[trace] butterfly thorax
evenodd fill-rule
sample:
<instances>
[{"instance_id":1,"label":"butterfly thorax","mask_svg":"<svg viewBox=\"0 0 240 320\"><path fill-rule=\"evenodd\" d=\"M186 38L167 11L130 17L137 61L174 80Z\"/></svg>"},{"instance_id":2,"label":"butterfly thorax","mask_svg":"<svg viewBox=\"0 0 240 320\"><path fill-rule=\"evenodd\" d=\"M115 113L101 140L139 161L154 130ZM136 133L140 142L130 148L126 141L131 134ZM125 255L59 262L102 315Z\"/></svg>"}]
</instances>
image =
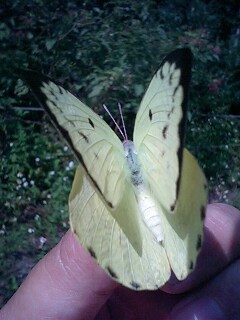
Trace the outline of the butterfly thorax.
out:
<instances>
[{"instance_id":1,"label":"butterfly thorax","mask_svg":"<svg viewBox=\"0 0 240 320\"><path fill-rule=\"evenodd\" d=\"M140 187L142 184L143 186L143 178L141 169L140 164L138 159L138 155L135 149L134 144L131 140L125 140L123 143L125 154L130 171L131 179L132 184L133 182L134 187Z\"/></svg>"}]
</instances>

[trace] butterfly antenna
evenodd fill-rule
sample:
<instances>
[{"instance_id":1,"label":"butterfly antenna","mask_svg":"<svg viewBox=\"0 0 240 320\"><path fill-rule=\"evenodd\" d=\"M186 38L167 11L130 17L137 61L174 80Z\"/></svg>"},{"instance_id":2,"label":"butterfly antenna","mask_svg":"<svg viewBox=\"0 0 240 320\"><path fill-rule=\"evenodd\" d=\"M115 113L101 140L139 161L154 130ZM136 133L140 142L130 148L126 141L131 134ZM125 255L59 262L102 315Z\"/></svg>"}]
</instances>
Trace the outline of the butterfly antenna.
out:
<instances>
[{"instance_id":1,"label":"butterfly antenna","mask_svg":"<svg viewBox=\"0 0 240 320\"><path fill-rule=\"evenodd\" d=\"M122 122L124 132L125 138L125 140L128 140L128 138L127 134L124 120L122 112L122 108L120 103L118 103L119 110Z\"/></svg>"},{"instance_id":2,"label":"butterfly antenna","mask_svg":"<svg viewBox=\"0 0 240 320\"><path fill-rule=\"evenodd\" d=\"M125 141L125 137L121 129L117 123L109 110L105 104L103 104L103 106L105 110L108 114L112 120L122 136Z\"/></svg>"}]
</instances>

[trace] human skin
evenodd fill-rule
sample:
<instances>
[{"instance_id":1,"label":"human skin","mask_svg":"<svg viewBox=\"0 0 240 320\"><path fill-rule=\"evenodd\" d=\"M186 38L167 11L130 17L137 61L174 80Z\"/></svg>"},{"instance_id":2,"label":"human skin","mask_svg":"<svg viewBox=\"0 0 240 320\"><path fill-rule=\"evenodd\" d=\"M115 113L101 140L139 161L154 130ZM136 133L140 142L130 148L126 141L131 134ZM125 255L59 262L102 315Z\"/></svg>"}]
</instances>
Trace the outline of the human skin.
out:
<instances>
[{"instance_id":1,"label":"human skin","mask_svg":"<svg viewBox=\"0 0 240 320\"><path fill-rule=\"evenodd\" d=\"M204 229L204 242L195 269L186 280L179 282L172 276L170 280L161 290L137 292L123 287L115 282L104 272L81 246L73 233L68 231L57 246L50 251L32 270L21 286L0 312L0 320L42 319L74 320L81 319L87 320L94 319L125 319L129 320L138 319L185 320L240 320L240 211L233 207L222 204L213 204L208 206Z\"/></svg>"}]
</instances>

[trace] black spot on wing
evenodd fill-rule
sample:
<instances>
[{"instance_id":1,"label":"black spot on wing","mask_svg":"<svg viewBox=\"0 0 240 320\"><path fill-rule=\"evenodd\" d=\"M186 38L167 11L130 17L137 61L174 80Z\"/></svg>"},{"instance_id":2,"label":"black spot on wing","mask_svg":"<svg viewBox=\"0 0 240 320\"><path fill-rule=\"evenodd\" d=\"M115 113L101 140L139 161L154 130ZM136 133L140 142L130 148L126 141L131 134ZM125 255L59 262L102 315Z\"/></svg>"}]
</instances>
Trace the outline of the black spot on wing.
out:
<instances>
[{"instance_id":1,"label":"black spot on wing","mask_svg":"<svg viewBox=\"0 0 240 320\"><path fill-rule=\"evenodd\" d=\"M165 153L165 150L163 150L160 152L160 156L163 157L164 157Z\"/></svg>"},{"instance_id":2,"label":"black spot on wing","mask_svg":"<svg viewBox=\"0 0 240 320\"><path fill-rule=\"evenodd\" d=\"M149 118L151 122L152 120L152 112L150 108L149 113Z\"/></svg>"},{"instance_id":3,"label":"black spot on wing","mask_svg":"<svg viewBox=\"0 0 240 320\"><path fill-rule=\"evenodd\" d=\"M91 119L89 117L88 120L89 124L93 127L91 128L94 128L94 125Z\"/></svg>"},{"instance_id":4,"label":"black spot on wing","mask_svg":"<svg viewBox=\"0 0 240 320\"><path fill-rule=\"evenodd\" d=\"M205 206L201 206L200 210L201 214L201 220L203 221L205 219L206 215L206 211Z\"/></svg>"},{"instance_id":5,"label":"black spot on wing","mask_svg":"<svg viewBox=\"0 0 240 320\"><path fill-rule=\"evenodd\" d=\"M169 120L172 113L173 115L174 107L175 106L173 106L170 111L169 111L167 115L167 116Z\"/></svg>"},{"instance_id":6,"label":"black spot on wing","mask_svg":"<svg viewBox=\"0 0 240 320\"><path fill-rule=\"evenodd\" d=\"M192 270L193 270L194 264L192 260L191 260L189 265L189 269Z\"/></svg>"},{"instance_id":7,"label":"black spot on wing","mask_svg":"<svg viewBox=\"0 0 240 320\"><path fill-rule=\"evenodd\" d=\"M167 129L168 131L168 125L167 125L163 128L162 132L163 138L166 139Z\"/></svg>"},{"instance_id":8,"label":"black spot on wing","mask_svg":"<svg viewBox=\"0 0 240 320\"><path fill-rule=\"evenodd\" d=\"M90 255L95 259L97 259L95 251L91 248L93 247L88 247L87 249Z\"/></svg>"},{"instance_id":9,"label":"black spot on wing","mask_svg":"<svg viewBox=\"0 0 240 320\"><path fill-rule=\"evenodd\" d=\"M169 86L173 85L172 84L173 73L171 73L169 79Z\"/></svg>"},{"instance_id":10,"label":"black spot on wing","mask_svg":"<svg viewBox=\"0 0 240 320\"><path fill-rule=\"evenodd\" d=\"M89 141L88 137L84 134L82 132L78 131L79 135L87 142L85 143L89 143Z\"/></svg>"},{"instance_id":11,"label":"black spot on wing","mask_svg":"<svg viewBox=\"0 0 240 320\"><path fill-rule=\"evenodd\" d=\"M201 248L202 244L202 236L200 235L198 235L198 237L196 245L196 249L198 252Z\"/></svg>"},{"instance_id":12,"label":"black spot on wing","mask_svg":"<svg viewBox=\"0 0 240 320\"><path fill-rule=\"evenodd\" d=\"M176 205L176 199L175 201L170 207L170 211L173 212L174 212Z\"/></svg>"},{"instance_id":13,"label":"black spot on wing","mask_svg":"<svg viewBox=\"0 0 240 320\"><path fill-rule=\"evenodd\" d=\"M204 190L207 190L208 188L207 184L205 182L204 184Z\"/></svg>"},{"instance_id":14,"label":"black spot on wing","mask_svg":"<svg viewBox=\"0 0 240 320\"><path fill-rule=\"evenodd\" d=\"M118 279L118 277L115 272L114 272L110 266L109 265L106 269L111 277L115 279Z\"/></svg>"},{"instance_id":15,"label":"black spot on wing","mask_svg":"<svg viewBox=\"0 0 240 320\"><path fill-rule=\"evenodd\" d=\"M64 94L65 92L65 90L60 86L58 86L58 87L60 94Z\"/></svg>"},{"instance_id":16,"label":"black spot on wing","mask_svg":"<svg viewBox=\"0 0 240 320\"><path fill-rule=\"evenodd\" d=\"M175 95L179 87L179 86L180 85L176 86L173 92L173 97L175 97Z\"/></svg>"},{"instance_id":17,"label":"black spot on wing","mask_svg":"<svg viewBox=\"0 0 240 320\"><path fill-rule=\"evenodd\" d=\"M139 284L134 281L133 280L130 284L135 290L139 290L137 289L141 288L140 284Z\"/></svg>"},{"instance_id":18,"label":"black spot on wing","mask_svg":"<svg viewBox=\"0 0 240 320\"><path fill-rule=\"evenodd\" d=\"M163 73L162 66L161 64L161 68L159 73L160 75L161 80L165 79L164 78Z\"/></svg>"}]
</instances>

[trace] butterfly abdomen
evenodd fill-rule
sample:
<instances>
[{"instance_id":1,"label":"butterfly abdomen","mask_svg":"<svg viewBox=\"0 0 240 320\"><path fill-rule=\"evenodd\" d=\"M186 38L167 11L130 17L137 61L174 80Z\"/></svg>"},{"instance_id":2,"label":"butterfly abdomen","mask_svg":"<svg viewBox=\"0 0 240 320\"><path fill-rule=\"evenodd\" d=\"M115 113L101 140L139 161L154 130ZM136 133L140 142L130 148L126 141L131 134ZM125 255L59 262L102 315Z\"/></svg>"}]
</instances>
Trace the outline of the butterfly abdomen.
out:
<instances>
[{"instance_id":1,"label":"butterfly abdomen","mask_svg":"<svg viewBox=\"0 0 240 320\"><path fill-rule=\"evenodd\" d=\"M139 162L137 153L135 150L133 141L126 140L123 144L125 152L126 157L130 171L131 182L132 182L137 201L139 210L144 222L153 234L157 242L161 243L163 240L163 235L161 229L161 222L159 210L159 207L150 191L149 187L144 180L142 173L141 167Z\"/></svg>"}]
</instances>

